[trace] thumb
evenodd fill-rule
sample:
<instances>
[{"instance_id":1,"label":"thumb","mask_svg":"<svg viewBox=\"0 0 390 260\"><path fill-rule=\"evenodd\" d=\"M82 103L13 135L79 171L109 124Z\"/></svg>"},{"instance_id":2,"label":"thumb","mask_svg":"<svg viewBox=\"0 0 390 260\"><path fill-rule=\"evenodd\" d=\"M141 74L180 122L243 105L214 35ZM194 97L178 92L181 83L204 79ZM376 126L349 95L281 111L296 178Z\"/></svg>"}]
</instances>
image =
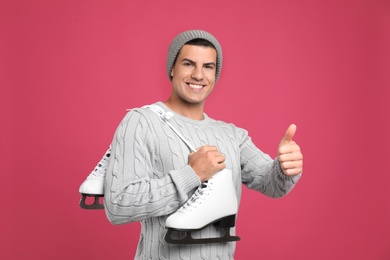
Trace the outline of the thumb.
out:
<instances>
[{"instance_id":1,"label":"thumb","mask_svg":"<svg viewBox=\"0 0 390 260\"><path fill-rule=\"evenodd\" d=\"M293 138L296 132L297 128L295 124L291 124L288 128L285 134L285 135L281 141L281 144L284 144L289 142L292 141Z\"/></svg>"}]
</instances>

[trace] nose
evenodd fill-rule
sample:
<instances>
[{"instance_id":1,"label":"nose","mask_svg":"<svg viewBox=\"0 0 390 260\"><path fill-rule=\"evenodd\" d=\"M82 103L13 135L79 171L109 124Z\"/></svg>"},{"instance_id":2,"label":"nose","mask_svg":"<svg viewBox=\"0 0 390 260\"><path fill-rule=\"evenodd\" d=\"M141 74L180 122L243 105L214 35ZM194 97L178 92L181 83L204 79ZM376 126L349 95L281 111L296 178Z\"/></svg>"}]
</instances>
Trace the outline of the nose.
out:
<instances>
[{"instance_id":1,"label":"nose","mask_svg":"<svg viewBox=\"0 0 390 260\"><path fill-rule=\"evenodd\" d=\"M197 80L195 81L200 81L202 80L204 75L203 76L203 72L202 68L196 67L195 67L192 72L192 76L191 74L192 79Z\"/></svg>"}]
</instances>

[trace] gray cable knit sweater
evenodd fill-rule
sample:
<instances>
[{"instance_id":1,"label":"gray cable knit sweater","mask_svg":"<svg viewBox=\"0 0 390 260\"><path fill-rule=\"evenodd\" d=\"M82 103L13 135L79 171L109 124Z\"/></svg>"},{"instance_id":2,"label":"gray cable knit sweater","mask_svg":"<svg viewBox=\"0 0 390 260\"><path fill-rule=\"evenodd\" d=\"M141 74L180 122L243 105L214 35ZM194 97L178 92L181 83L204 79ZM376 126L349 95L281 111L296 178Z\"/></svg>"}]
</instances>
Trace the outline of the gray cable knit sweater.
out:
<instances>
[{"instance_id":1,"label":"gray cable knit sweater","mask_svg":"<svg viewBox=\"0 0 390 260\"><path fill-rule=\"evenodd\" d=\"M137 221L141 221L142 229L135 259L234 259L235 242L200 245L175 245L167 244L164 240L166 218L188 200L200 183L196 174L188 164L189 149L186 145L168 125L154 112L147 108L132 109L127 114L118 127L111 145L112 152L105 180L105 209L108 219L114 224L122 224ZM277 159L273 160L266 154L260 151L252 142L246 131L231 124L211 119L205 113L204 120L198 121L181 116L171 111L174 115L169 122L187 138L196 148L205 145L215 145L225 155L227 168L232 170L238 201L241 199L242 183L251 189L257 190L270 197L281 197L287 194L294 186L301 176L289 177L283 174ZM211 225L193 234L193 237L217 237L221 235L215 226ZM155 103L166 111L170 111L162 102ZM232 229L231 234L236 233Z\"/></svg>"}]
</instances>

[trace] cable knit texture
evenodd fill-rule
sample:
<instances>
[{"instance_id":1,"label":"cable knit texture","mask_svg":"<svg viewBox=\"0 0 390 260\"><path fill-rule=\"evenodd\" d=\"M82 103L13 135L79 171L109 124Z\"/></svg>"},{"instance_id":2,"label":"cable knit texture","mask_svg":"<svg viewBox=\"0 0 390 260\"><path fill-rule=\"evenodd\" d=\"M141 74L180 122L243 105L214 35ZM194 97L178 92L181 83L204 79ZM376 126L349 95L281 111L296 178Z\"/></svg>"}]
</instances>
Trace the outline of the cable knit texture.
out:
<instances>
[{"instance_id":1,"label":"cable knit texture","mask_svg":"<svg viewBox=\"0 0 390 260\"><path fill-rule=\"evenodd\" d=\"M157 114L148 108L139 108L129 111L118 127L112 143L112 153L105 180L105 208L108 219L114 224L123 224L136 221L140 221L142 225L140 238L135 259L167 259L171 260L198 259L234 259L235 242L200 245L175 245L167 244L164 240L166 218L188 200L200 184L198 177L188 163L189 148ZM242 183L251 189L255 189L268 196L277 198L286 195L293 187L301 176L289 177L283 174L277 159L273 160L266 154L256 148L245 130L224 122L213 120L204 113L204 120L197 121L179 115L170 110L160 101L157 105L175 115L168 121L197 147L205 145L216 145L226 157L226 166L233 171L233 178L239 204L241 197ZM193 233L193 238L222 236L221 231L210 224L208 227ZM235 230L231 230L231 234L235 234Z\"/></svg>"}]
</instances>

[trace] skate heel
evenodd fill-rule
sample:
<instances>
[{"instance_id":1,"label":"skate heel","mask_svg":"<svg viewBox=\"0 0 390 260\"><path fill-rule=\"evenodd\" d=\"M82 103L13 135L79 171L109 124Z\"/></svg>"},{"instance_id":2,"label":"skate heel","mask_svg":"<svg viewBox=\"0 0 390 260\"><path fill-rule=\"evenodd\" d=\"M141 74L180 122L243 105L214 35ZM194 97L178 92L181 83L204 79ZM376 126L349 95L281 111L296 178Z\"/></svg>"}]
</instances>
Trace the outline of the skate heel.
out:
<instances>
[{"instance_id":1,"label":"skate heel","mask_svg":"<svg viewBox=\"0 0 390 260\"><path fill-rule=\"evenodd\" d=\"M237 215L231 215L220 219L212 224L216 227L223 228L227 228L234 227L235 225L235 216Z\"/></svg>"}]
</instances>

